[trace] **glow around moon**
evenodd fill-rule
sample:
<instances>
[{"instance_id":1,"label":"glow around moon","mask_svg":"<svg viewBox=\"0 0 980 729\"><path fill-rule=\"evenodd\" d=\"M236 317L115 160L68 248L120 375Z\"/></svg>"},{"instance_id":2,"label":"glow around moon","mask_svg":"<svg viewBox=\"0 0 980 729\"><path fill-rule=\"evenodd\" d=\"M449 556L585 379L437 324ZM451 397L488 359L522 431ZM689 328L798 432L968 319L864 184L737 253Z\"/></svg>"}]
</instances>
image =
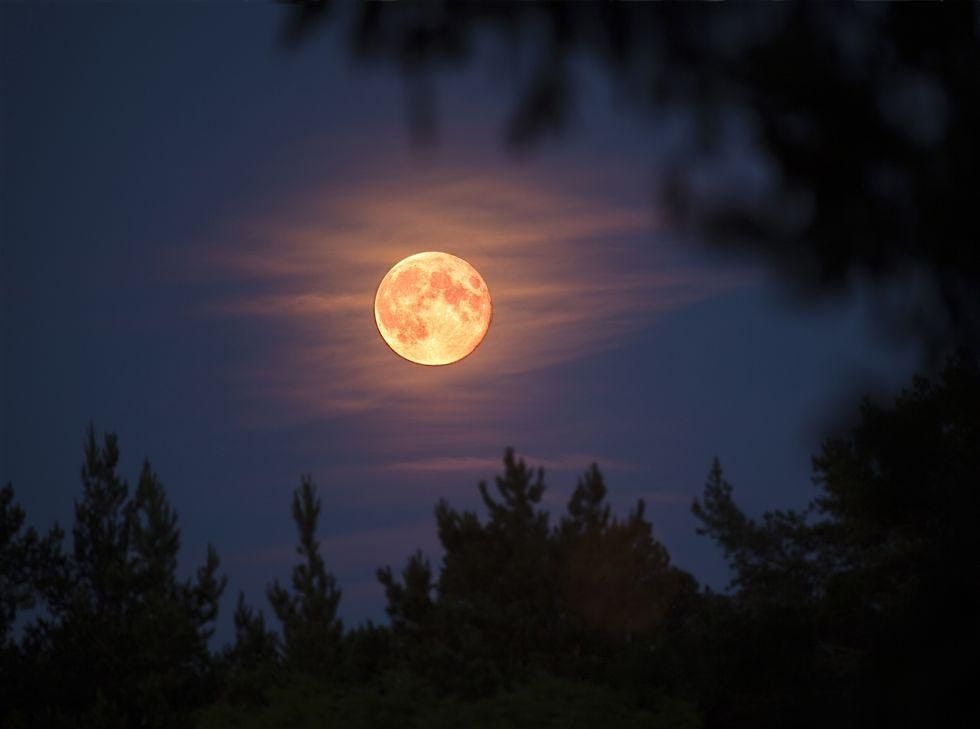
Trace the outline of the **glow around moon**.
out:
<instances>
[{"instance_id":1,"label":"glow around moon","mask_svg":"<svg viewBox=\"0 0 980 729\"><path fill-rule=\"evenodd\" d=\"M492 305L488 287L480 274L465 260L444 252L422 252L408 257L395 264L385 276L378 287L375 300L375 318L380 334L393 351L410 361L426 365L442 365L456 362L470 354L482 341L488 330L491 318Z\"/></svg>"}]
</instances>

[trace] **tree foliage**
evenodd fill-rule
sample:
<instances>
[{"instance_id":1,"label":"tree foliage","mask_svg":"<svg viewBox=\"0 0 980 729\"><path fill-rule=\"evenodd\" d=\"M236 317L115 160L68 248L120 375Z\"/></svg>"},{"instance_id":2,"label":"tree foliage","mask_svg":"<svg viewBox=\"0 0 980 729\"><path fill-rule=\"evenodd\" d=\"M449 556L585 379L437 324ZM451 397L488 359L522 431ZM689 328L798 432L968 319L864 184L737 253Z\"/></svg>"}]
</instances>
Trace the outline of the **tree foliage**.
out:
<instances>
[{"instance_id":1,"label":"tree foliage","mask_svg":"<svg viewBox=\"0 0 980 729\"><path fill-rule=\"evenodd\" d=\"M283 629L284 662L293 670L324 676L336 670L342 625L336 614L341 595L333 575L326 570L316 537L316 528L321 506L314 484L309 476L303 476L300 487L293 493L292 514L300 537L296 552L303 560L293 568L291 593L276 580L267 590L268 599Z\"/></svg>"},{"instance_id":2,"label":"tree foliage","mask_svg":"<svg viewBox=\"0 0 980 729\"><path fill-rule=\"evenodd\" d=\"M119 453L116 436L107 433L100 445L91 426L85 442L85 459L81 470L82 496L76 504L72 554L64 560L48 561L48 574L38 581L46 608L27 627L17 654L31 669L19 683L10 716L11 723L42 724L46 726L115 726L176 727L192 725L193 710L212 698L214 680L208 642L226 579L218 575L219 559L212 547L194 580L180 580L176 574L180 537L176 516L150 463L144 463L134 494L117 472ZM48 537L51 555L60 547L60 530Z\"/></svg>"},{"instance_id":3,"label":"tree foliage","mask_svg":"<svg viewBox=\"0 0 980 729\"><path fill-rule=\"evenodd\" d=\"M34 608L40 595L45 589L49 580L56 577L63 565L63 557L61 553L62 531L56 525L42 538L33 527L25 527L26 514L23 509L15 500L13 486L9 483L0 489L0 649L9 648L8 641L10 632L21 612Z\"/></svg>"},{"instance_id":4,"label":"tree foliage","mask_svg":"<svg viewBox=\"0 0 980 729\"><path fill-rule=\"evenodd\" d=\"M491 695L499 689L515 690L524 676L543 670L577 679L608 680L611 666L628 653L649 650L666 629L668 614L675 610L679 593L696 594L695 581L671 565L666 549L654 537L641 500L624 520L612 516L601 471L593 464L572 493L566 513L554 527L540 504L546 488L543 470L530 468L508 448L503 457L503 471L491 487L483 481L478 487L486 518L473 511L458 511L442 500L435 506L437 529L444 551L441 571L435 580L430 565L420 552L410 557L399 581L387 567L377 573L387 595L392 628L404 665L451 693L470 698Z\"/></svg>"},{"instance_id":5,"label":"tree foliage","mask_svg":"<svg viewBox=\"0 0 980 729\"><path fill-rule=\"evenodd\" d=\"M918 726L942 723L963 709L970 686L956 659L976 653L977 577L980 457L980 367L976 358L963 353L932 381L918 379L889 406L866 401L851 432L826 440L813 460L815 496L804 509L745 513L716 459L693 507L699 532L715 541L729 562L733 579L725 594L699 588L692 576L674 566L666 549L656 538L642 499L623 516L613 514L603 473L594 464L583 473L557 521L542 507L546 476L506 449L500 476L478 485L481 510L459 510L441 500L434 509L443 554L437 566L416 550L397 572L386 566L376 572L387 599L388 625L366 624L345 632L336 614L341 596L315 538L322 505L308 476L293 493L292 512L299 538L289 589L274 581L266 592L281 633L277 634L240 593L234 613L235 642L216 654L208 646L224 585L214 548L190 580L177 577L180 540L177 515L150 463L144 463L133 491L119 474L116 436L88 432L70 551L58 526L42 537L30 527L10 485L0 489L0 613L3 623L1 724L6 727L391 726L823 727Z\"/></svg>"},{"instance_id":6,"label":"tree foliage","mask_svg":"<svg viewBox=\"0 0 980 729\"><path fill-rule=\"evenodd\" d=\"M934 382L919 378L889 408L864 401L858 423L848 436L828 438L813 463L818 494L804 512L770 511L758 523L740 510L716 460L702 498L692 508L702 523L701 531L719 543L732 565L735 609L729 620L750 628L766 626L769 643L754 649L767 660L760 668L767 686L741 686L767 705L752 720L758 726L760 714L768 725L815 724L829 716L847 716L849 725L921 725L955 712L967 690L964 677L954 667L953 656L979 647L975 623L980 591L975 566L980 547L975 526L980 515L976 495L980 470L980 372L976 357L962 354L952 359ZM748 648L731 648L731 655L748 656Z\"/></svg>"}]
</instances>

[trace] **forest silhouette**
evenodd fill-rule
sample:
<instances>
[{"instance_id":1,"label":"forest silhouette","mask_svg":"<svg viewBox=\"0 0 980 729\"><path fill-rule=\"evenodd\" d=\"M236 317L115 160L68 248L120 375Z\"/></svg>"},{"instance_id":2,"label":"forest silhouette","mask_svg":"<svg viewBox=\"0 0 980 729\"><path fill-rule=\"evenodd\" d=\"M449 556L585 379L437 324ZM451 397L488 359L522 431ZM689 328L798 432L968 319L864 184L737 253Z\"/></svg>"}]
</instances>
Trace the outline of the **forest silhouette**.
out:
<instances>
[{"instance_id":1,"label":"forest silhouette","mask_svg":"<svg viewBox=\"0 0 980 729\"><path fill-rule=\"evenodd\" d=\"M226 580L214 547L190 580L177 576L180 527L160 480L146 461L133 489L119 473L117 436L88 430L71 534L56 526L43 535L29 525L10 484L0 490L1 725L5 727L811 727L926 726L956 716L970 701L970 678L959 667L977 648L978 477L980 473L980 361L961 352L932 380L918 378L887 407L864 402L851 433L826 440L812 462L816 493L805 510L772 510L755 519L740 509L716 459L692 508L702 533L722 549L734 576L728 592L713 592L674 564L652 529L641 499L624 517L612 514L604 477L596 464L586 470L557 519L541 507L546 477L506 449L502 472L491 484L480 482L481 514L438 501L434 521L443 553L437 568L419 551L398 567L378 568L390 622L344 629L336 613L342 595L316 537L323 506L312 480L304 475L292 498L298 555L288 583L271 583L265 594L276 628L240 593L234 614L235 641L217 650L210 642Z\"/></svg>"}]
</instances>

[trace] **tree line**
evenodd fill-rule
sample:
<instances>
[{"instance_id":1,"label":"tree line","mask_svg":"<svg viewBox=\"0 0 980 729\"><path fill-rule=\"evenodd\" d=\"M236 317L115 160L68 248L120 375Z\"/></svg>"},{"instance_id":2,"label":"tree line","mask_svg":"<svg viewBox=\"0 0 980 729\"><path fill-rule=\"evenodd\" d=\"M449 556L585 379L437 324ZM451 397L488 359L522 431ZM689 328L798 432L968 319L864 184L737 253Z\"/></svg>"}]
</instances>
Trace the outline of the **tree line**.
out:
<instances>
[{"instance_id":1,"label":"tree line","mask_svg":"<svg viewBox=\"0 0 980 729\"><path fill-rule=\"evenodd\" d=\"M322 506L312 479L303 476L292 498L298 558L287 583L275 581L265 591L271 618L239 594L234 613L235 640L217 651L209 645L226 582L214 547L190 579L177 577L180 534L177 515L149 461L142 466L134 489L119 473L118 438L88 430L71 535L57 526L42 534L28 524L10 483L0 491L0 727L709 727L924 726L952 717L967 705L970 685L960 662L977 654L980 439L980 366L976 357L960 354L933 380L918 378L888 406L864 401L849 434L827 439L812 462L815 497L801 510L770 510L757 519L742 511L717 459L693 508L701 533L718 544L732 569L732 584L720 594L677 567L655 535L641 499L623 516L612 514L604 476L595 464L585 471L557 520L542 507L546 478L508 449L493 484L479 483L482 513L437 502L434 520L444 556L436 567L418 550L398 568L379 568L389 622L345 629L336 614L342 595L316 537Z\"/></svg>"}]
</instances>

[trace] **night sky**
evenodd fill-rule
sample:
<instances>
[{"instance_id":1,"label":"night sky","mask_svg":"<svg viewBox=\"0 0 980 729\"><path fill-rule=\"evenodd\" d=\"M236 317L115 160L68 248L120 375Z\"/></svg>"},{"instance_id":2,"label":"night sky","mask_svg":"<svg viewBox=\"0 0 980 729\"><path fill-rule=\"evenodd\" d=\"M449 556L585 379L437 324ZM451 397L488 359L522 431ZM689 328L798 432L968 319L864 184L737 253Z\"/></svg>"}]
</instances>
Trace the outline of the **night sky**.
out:
<instances>
[{"instance_id":1,"label":"night sky","mask_svg":"<svg viewBox=\"0 0 980 729\"><path fill-rule=\"evenodd\" d=\"M478 507L477 481L495 476L505 445L546 469L553 519L588 463L598 461L620 512L642 496L657 534L678 564L711 586L725 587L726 569L711 544L695 535L689 508L716 454L748 512L802 504L812 496L808 458L839 411L865 383L897 388L914 371L914 356L875 335L861 292L840 305L803 308L750 261L719 257L677 234L656 198L658 165L688 132L683 120L639 116L587 66L581 66L575 123L563 134L519 155L508 151L501 130L514 90L507 63L479 63L435 77L437 136L423 145L410 134L404 79L390 68L357 65L336 28L291 51L280 45L281 8L63 6L0 8L0 482L12 481L33 525L71 524L86 426L119 433L124 473L132 483L144 456L151 460L181 518L183 571L190 571L214 542L230 580L217 636L231 637L230 607L239 589L268 613L263 586L288 577L295 542L288 501L303 472L313 475L325 505L320 528L326 562L344 591L340 612L347 624L383 619L383 593L373 574L383 564L400 565L417 546L439 560L432 506L442 496L458 507ZM449 367L425 368L397 358L377 335L372 310L375 288L392 263L421 250L445 250L472 262L489 284L496 308L488 337L471 357ZM733 158L730 174L751 184L759 165L749 153Z\"/></svg>"}]
</instances>

